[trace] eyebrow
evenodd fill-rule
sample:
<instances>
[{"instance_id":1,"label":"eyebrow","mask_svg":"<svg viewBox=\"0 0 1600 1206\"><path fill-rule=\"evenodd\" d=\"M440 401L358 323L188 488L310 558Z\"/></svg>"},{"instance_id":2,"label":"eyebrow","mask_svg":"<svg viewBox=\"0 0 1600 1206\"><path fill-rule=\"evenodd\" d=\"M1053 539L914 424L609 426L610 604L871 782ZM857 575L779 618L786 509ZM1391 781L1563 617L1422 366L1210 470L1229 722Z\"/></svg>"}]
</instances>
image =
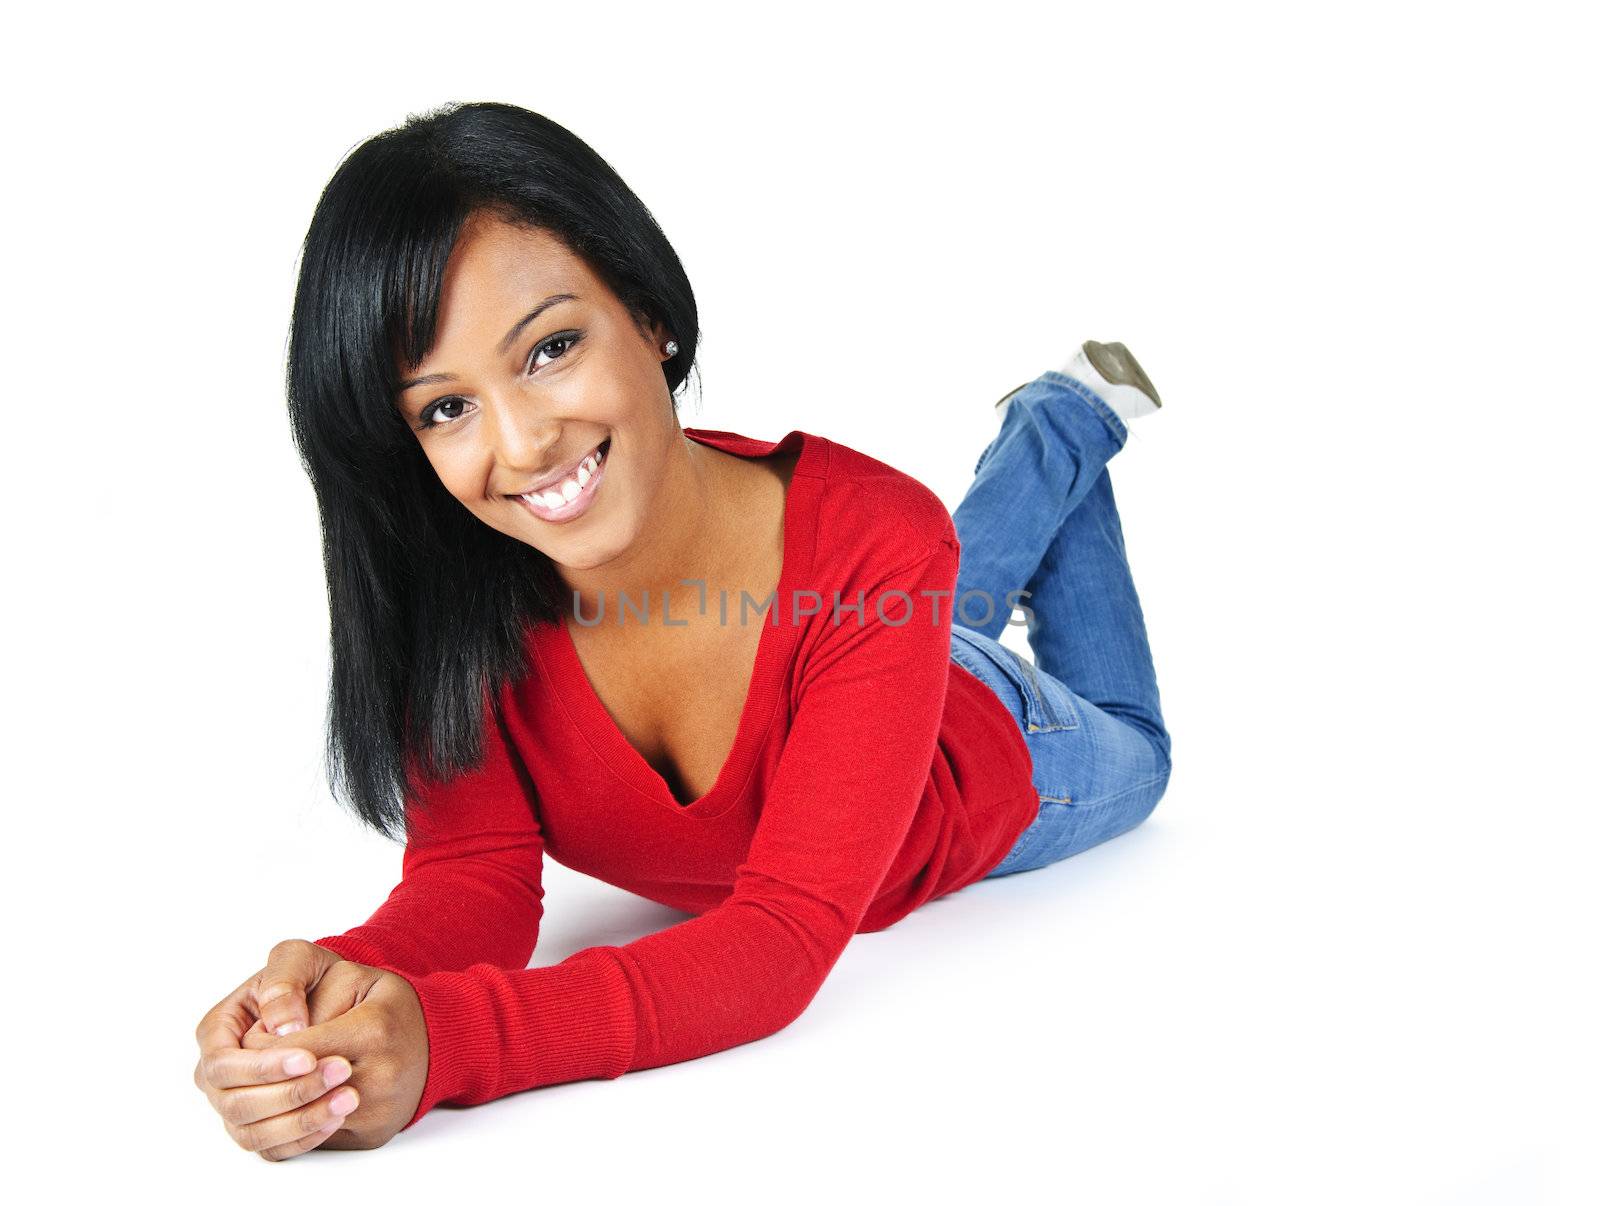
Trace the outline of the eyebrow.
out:
<instances>
[{"instance_id":1,"label":"eyebrow","mask_svg":"<svg viewBox=\"0 0 1600 1206\"><path fill-rule=\"evenodd\" d=\"M511 328L496 347L497 354L504 355L526 326L534 321L549 308L563 302L580 300L578 296L570 293L559 293L546 298L532 309ZM396 393L403 393L415 386L455 380L452 374L435 373L405 380L398 385Z\"/></svg>"}]
</instances>

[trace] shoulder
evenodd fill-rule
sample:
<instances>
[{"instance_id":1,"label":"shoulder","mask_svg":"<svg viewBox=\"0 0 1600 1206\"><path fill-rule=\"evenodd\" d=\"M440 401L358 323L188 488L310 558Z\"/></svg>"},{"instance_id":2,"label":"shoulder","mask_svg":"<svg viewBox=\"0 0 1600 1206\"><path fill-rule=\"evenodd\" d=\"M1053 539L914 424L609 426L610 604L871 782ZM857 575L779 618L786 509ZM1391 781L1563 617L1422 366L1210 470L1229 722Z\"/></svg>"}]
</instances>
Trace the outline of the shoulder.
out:
<instances>
[{"instance_id":1,"label":"shoulder","mask_svg":"<svg viewBox=\"0 0 1600 1206\"><path fill-rule=\"evenodd\" d=\"M958 548L951 514L937 494L920 480L882 460L830 439L827 443L826 467L818 508L817 541L818 561L828 563L852 577L890 572L914 564L938 552Z\"/></svg>"}]
</instances>

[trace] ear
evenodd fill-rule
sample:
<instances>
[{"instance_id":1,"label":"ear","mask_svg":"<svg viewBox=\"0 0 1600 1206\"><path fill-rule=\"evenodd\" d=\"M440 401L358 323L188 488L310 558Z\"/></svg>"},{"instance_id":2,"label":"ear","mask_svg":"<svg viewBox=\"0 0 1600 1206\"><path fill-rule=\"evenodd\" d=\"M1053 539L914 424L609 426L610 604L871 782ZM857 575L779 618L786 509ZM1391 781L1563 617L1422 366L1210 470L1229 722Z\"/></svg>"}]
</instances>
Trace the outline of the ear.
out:
<instances>
[{"instance_id":1,"label":"ear","mask_svg":"<svg viewBox=\"0 0 1600 1206\"><path fill-rule=\"evenodd\" d=\"M650 320L642 311L636 311L633 317L641 336L652 345L659 359L667 359L661 351L670 336L662 322Z\"/></svg>"}]
</instances>

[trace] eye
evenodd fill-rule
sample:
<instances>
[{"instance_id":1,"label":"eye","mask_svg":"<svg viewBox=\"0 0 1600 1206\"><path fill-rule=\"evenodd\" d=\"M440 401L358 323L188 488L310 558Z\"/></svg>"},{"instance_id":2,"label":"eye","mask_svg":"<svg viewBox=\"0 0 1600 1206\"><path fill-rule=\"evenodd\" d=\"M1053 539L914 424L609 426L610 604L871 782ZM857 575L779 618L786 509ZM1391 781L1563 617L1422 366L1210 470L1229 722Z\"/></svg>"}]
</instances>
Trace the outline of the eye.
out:
<instances>
[{"instance_id":1,"label":"eye","mask_svg":"<svg viewBox=\"0 0 1600 1206\"><path fill-rule=\"evenodd\" d=\"M418 417L416 428L421 429L446 425L462 417L462 413L450 413L442 421L436 422L435 417L451 407L465 407L466 400L456 396L450 396L436 401L423 408Z\"/></svg>"},{"instance_id":2,"label":"eye","mask_svg":"<svg viewBox=\"0 0 1600 1206\"><path fill-rule=\"evenodd\" d=\"M418 429L445 426L463 417L464 411L457 410L447 413L446 408L460 408L466 406L466 400L457 396L450 396L431 403L420 411L416 425ZM529 362L529 372L537 371L539 356L559 347L560 355L553 355L553 359L562 359L584 338L580 331L565 331L551 335L535 346Z\"/></svg>"},{"instance_id":3,"label":"eye","mask_svg":"<svg viewBox=\"0 0 1600 1206\"><path fill-rule=\"evenodd\" d=\"M530 359L530 370L538 367L538 359L540 354L557 347L561 347L561 353L555 359L563 358L583 338L580 331L563 331L548 337L536 346Z\"/></svg>"}]
</instances>

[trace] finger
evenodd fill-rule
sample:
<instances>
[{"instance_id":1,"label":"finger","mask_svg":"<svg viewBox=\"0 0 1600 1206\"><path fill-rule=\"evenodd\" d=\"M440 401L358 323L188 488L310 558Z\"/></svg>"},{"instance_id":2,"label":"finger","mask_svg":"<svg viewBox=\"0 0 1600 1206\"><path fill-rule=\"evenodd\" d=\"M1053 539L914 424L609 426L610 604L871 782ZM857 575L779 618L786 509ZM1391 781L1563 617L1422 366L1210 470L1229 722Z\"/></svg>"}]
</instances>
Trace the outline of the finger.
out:
<instances>
[{"instance_id":1,"label":"finger","mask_svg":"<svg viewBox=\"0 0 1600 1206\"><path fill-rule=\"evenodd\" d=\"M214 1091L249 1086L274 1084L309 1074L316 1067L318 1055L304 1046L290 1045L281 1040L276 1040L282 1045L256 1050L248 1050L241 1047L216 1049L203 1053L197 1071L197 1078Z\"/></svg>"},{"instance_id":2,"label":"finger","mask_svg":"<svg viewBox=\"0 0 1600 1206\"><path fill-rule=\"evenodd\" d=\"M253 1025L256 1016L250 1012L247 1004L253 977L242 983L210 1009L202 1018L196 1029L196 1040L202 1054L215 1050L238 1047L244 1033Z\"/></svg>"},{"instance_id":3,"label":"finger","mask_svg":"<svg viewBox=\"0 0 1600 1206\"><path fill-rule=\"evenodd\" d=\"M246 1004L254 976L216 1004L203 1018L196 1031L200 1054L194 1077L197 1086L206 1091L250 1084L278 1082L311 1072L317 1056L302 1047L283 1045L263 1054L243 1050L243 1036L257 1025Z\"/></svg>"},{"instance_id":4,"label":"finger","mask_svg":"<svg viewBox=\"0 0 1600 1206\"><path fill-rule=\"evenodd\" d=\"M275 1162L291 1158L322 1145L330 1139L339 1129L342 1124L342 1119L335 1119L317 1131L292 1142L258 1152L263 1159Z\"/></svg>"},{"instance_id":5,"label":"finger","mask_svg":"<svg viewBox=\"0 0 1600 1206\"><path fill-rule=\"evenodd\" d=\"M215 1090L210 1095L214 1108L232 1127L241 1127L295 1111L318 1100L350 1079L353 1069L349 1061L339 1057L331 1057L318 1063L312 1072L279 1083L251 1085Z\"/></svg>"},{"instance_id":6,"label":"finger","mask_svg":"<svg viewBox=\"0 0 1600 1206\"><path fill-rule=\"evenodd\" d=\"M303 1048L317 1057L341 1055L357 1063L365 1055L378 1053L387 1039L391 1004L387 999L373 996L375 988L388 974L341 963L335 965L318 985L313 998L328 994L327 1008L344 1010L304 1030L285 1037L265 1036L266 1050ZM325 1011L318 1009L319 1019Z\"/></svg>"},{"instance_id":7,"label":"finger","mask_svg":"<svg viewBox=\"0 0 1600 1206\"><path fill-rule=\"evenodd\" d=\"M248 1050L270 1048L284 1041L276 1039L258 1018L250 1029L245 1032L240 1041L240 1046ZM287 1041L294 1042L293 1037L289 1036Z\"/></svg>"},{"instance_id":8,"label":"finger","mask_svg":"<svg viewBox=\"0 0 1600 1206\"><path fill-rule=\"evenodd\" d=\"M328 1123L341 1123L359 1104L359 1094L353 1086L345 1084L299 1109L242 1125L228 1123L228 1130L238 1144L248 1150L260 1152L269 1150L307 1138L327 1128L329 1132L321 1137L325 1140L337 1127L328 1128Z\"/></svg>"},{"instance_id":9,"label":"finger","mask_svg":"<svg viewBox=\"0 0 1600 1206\"><path fill-rule=\"evenodd\" d=\"M309 1028L285 1037L267 1036L264 1041L268 1044L259 1054L302 1048L319 1057L338 1054L353 1060L372 1052L374 1045L382 1042L382 1010L367 999L354 1006Z\"/></svg>"},{"instance_id":10,"label":"finger","mask_svg":"<svg viewBox=\"0 0 1600 1206\"><path fill-rule=\"evenodd\" d=\"M344 970L344 965L336 965L325 972L314 988L308 1000L312 1027L317 1027L352 1009L364 999L370 979ZM242 1037L239 1045L248 1050L270 1049L287 1045L303 1046L302 1032L295 1032L292 1036L278 1037L267 1030L265 1024L257 1019Z\"/></svg>"},{"instance_id":11,"label":"finger","mask_svg":"<svg viewBox=\"0 0 1600 1206\"><path fill-rule=\"evenodd\" d=\"M320 975L325 962L312 944L297 939L278 943L272 950L266 967L258 974L253 1001L255 1012L269 1032L275 1035L286 1035L310 1026L307 992Z\"/></svg>"},{"instance_id":12,"label":"finger","mask_svg":"<svg viewBox=\"0 0 1600 1206\"><path fill-rule=\"evenodd\" d=\"M366 998L370 981L365 977L354 972L341 974L341 969L337 966L323 975L309 1001L311 1027L320 1026L352 1010Z\"/></svg>"}]
</instances>

